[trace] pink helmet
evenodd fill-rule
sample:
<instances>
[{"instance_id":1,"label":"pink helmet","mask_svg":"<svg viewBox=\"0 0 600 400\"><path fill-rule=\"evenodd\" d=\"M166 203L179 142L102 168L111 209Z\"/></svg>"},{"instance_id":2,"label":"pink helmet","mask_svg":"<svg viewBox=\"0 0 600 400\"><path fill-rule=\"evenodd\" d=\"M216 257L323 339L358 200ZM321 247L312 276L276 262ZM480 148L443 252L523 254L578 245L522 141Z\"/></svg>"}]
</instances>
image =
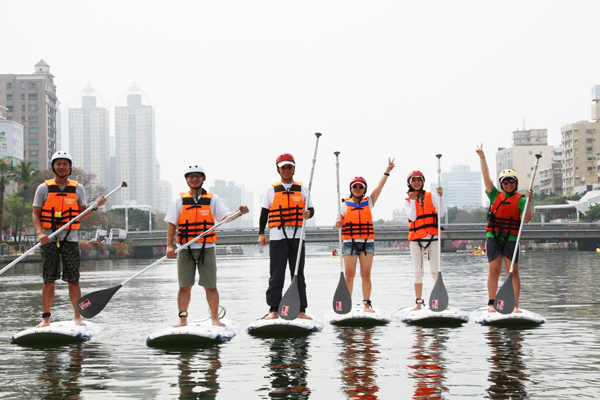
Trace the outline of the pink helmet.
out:
<instances>
[{"instance_id":1,"label":"pink helmet","mask_svg":"<svg viewBox=\"0 0 600 400\"><path fill-rule=\"evenodd\" d=\"M277 157L276 161L276 165L278 168L284 165L290 165L295 166L295 162L294 158L291 154L287 153L284 153Z\"/></svg>"},{"instance_id":2,"label":"pink helmet","mask_svg":"<svg viewBox=\"0 0 600 400\"><path fill-rule=\"evenodd\" d=\"M414 171L410 173L409 174L407 177L407 185L410 187L412 179L412 178L416 177L420 177L422 180L424 185L425 181L425 179L423 173L419 171Z\"/></svg>"},{"instance_id":3,"label":"pink helmet","mask_svg":"<svg viewBox=\"0 0 600 400\"><path fill-rule=\"evenodd\" d=\"M365 179L362 177L356 177L351 180L349 187L351 191L353 185L356 183L361 183L365 188L365 193L367 188L367 183Z\"/></svg>"}]
</instances>

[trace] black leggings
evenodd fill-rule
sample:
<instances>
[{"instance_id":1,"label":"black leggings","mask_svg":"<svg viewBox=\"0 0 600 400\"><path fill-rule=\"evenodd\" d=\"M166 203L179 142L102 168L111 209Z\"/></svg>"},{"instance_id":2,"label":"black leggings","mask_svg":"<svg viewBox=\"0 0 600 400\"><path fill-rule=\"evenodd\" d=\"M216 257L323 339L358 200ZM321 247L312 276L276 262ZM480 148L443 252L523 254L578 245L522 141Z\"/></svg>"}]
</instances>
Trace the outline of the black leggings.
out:
<instances>
[{"instance_id":1,"label":"black leggings","mask_svg":"<svg viewBox=\"0 0 600 400\"><path fill-rule=\"evenodd\" d=\"M270 271L269 286L266 293L266 300L271 312L278 310L282 295L285 278L286 267L289 261L290 276L292 276L295 268L300 239L283 239L281 240L270 241L269 245L270 255ZM305 250L303 243L297 278L300 300L300 311L304 313L307 307L306 288L304 273Z\"/></svg>"}]
</instances>

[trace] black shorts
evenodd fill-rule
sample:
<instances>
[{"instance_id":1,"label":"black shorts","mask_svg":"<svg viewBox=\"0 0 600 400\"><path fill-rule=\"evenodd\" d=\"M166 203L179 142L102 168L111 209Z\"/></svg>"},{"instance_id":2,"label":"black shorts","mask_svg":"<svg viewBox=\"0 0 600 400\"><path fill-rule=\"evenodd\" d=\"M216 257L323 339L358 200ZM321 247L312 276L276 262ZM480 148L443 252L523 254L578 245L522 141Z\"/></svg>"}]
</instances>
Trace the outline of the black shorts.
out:
<instances>
[{"instance_id":1,"label":"black shorts","mask_svg":"<svg viewBox=\"0 0 600 400\"><path fill-rule=\"evenodd\" d=\"M508 241L501 245L497 240L489 237L486 241L486 249L488 260L488 262L491 262L500 256L507 258L512 261L513 254L515 247L516 241ZM517 254L515 259L515 263L518 263L519 255L517 250Z\"/></svg>"},{"instance_id":2,"label":"black shorts","mask_svg":"<svg viewBox=\"0 0 600 400\"><path fill-rule=\"evenodd\" d=\"M60 242L60 247L57 246L57 242L55 240L45 245L41 246L42 257L43 279L45 284L52 283L61 278L60 263L62 259L62 280L72 284L78 284L80 277L80 252L78 242L74 242L64 241Z\"/></svg>"}]
</instances>

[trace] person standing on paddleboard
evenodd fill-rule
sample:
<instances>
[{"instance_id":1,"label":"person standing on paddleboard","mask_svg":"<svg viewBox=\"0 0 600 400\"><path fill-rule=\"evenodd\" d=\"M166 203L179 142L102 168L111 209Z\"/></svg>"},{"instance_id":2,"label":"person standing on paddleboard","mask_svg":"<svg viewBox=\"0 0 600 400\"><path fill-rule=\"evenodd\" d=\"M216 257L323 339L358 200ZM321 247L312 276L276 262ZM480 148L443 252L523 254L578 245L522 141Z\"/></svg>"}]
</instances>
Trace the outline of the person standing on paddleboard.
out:
<instances>
[{"instance_id":1,"label":"person standing on paddleboard","mask_svg":"<svg viewBox=\"0 0 600 400\"><path fill-rule=\"evenodd\" d=\"M50 325L51 309L54 300L55 286L55 281L61 278L60 264L62 260L62 280L68 283L69 296L74 310L74 320L76 325L85 326L76 305L81 293L79 284L80 274L80 257L78 231L80 225L78 220L61 232L51 242L48 236L73 219L87 208L85 200L86 195L84 187L68 177L72 172L72 158L68 152L62 151L56 151L51 158L51 167L55 177L45 181L37 187L33 202L32 221L41 244L43 279L42 298L43 308L42 321L36 326L40 328ZM97 199L98 206L104 205L106 200L103 196Z\"/></svg>"},{"instance_id":2,"label":"person standing on paddleboard","mask_svg":"<svg viewBox=\"0 0 600 400\"><path fill-rule=\"evenodd\" d=\"M371 211L378 199L390 173L395 166L394 161L389 159L387 168L377 186L373 191L370 197L366 197L367 183L363 177L355 177L350 183L350 196L346 199L342 199L341 214L342 220L336 221L336 228L342 228L343 254L346 284L351 296L353 289L353 282L355 277L357 261L360 261L360 269L362 285L364 312L373 312L371 300L371 272L375 247L375 240L373 220Z\"/></svg>"},{"instance_id":3,"label":"person standing on paddleboard","mask_svg":"<svg viewBox=\"0 0 600 400\"><path fill-rule=\"evenodd\" d=\"M512 259L527 197L531 199L533 195L532 191L528 191L525 195L518 193L518 177L516 171L511 169L503 170L499 175L498 181L502 192L495 187L490 175L482 145L476 151L480 159L481 169L487 196L490 201L490 207L488 211L488 223L486 227L487 234L486 247L489 266L489 272L487 285L488 289L488 302L489 312L496 312L494 305L495 296L497 292L503 258L508 273ZM520 312L518 306L520 290L520 279L518 265L518 248L513 269L512 281L515 295L515 303L514 312ZM528 223L532 217L532 201L530 201L524 216L524 223Z\"/></svg>"},{"instance_id":4,"label":"person standing on paddleboard","mask_svg":"<svg viewBox=\"0 0 600 400\"><path fill-rule=\"evenodd\" d=\"M164 219L167 224L167 250L166 254L168 258L175 258L174 238L177 231L177 243L182 244L186 243L210 228L217 222L221 221L231 214L229 210L221 199L215 194L207 191L201 187L206 180L205 169L201 166L194 163L185 167L184 176L190 190L182 193L171 204ZM198 284L204 287L213 325L226 326L219 320L219 294L217 288L217 271L215 247L218 236L212 232L190 246L186 249L177 253L177 266L179 289L177 298L179 322L172 327L179 327L187 325L188 309L197 269L199 276ZM248 207L243 205L238 208L243 214L248 213Z\"/></svg>"},{"instance_id":5,"label":"person standing on paddleboard","mask_svg":"<svg viewBox=\"0 0 600 400\"><path fill-rule=\"evenodd\" d=\"M424 269L423 263L424 254L426 251L434 283L437 279L439 266L437 239L438 241L438 218L442 218L446 211L446 202L442 202L442 207L439 211L440 198L443 194L443 189L439 186L435 192L428 192L424 190L425 179L423 173L419 171L413 171L407 176L408 193L404 206L409 220L409 232L408 237L411 256L413 261L415 281L414 285L416 306L412 310L420 310L424 302L422 296Z\"/></svg>"},{"instance_id":6,"label":"person standing on paddleboard","mask_svg":"<svg viewBox=\"0 0 600 400\"><path fill-rule=\"evenodd\" d=\"M266 190L263 200L259 224L258 244L266 247L267 241L265 230L268 221L269 231L270 272L269 284L266 294L267 303L270 308L269 313L266 319L275 319L279 317L278 310L282 297L286 268L288 261L292 277L296 262L301 230L304 220L312 218L314 214L312 203L309 198L308 210L304 211L306 201L308 194L308 188L301 183L294 181L295 165L294 157L290 153L285 153L276 158L276 167L280 177L280 181L273 184ZM300 311L297 318L306 319L311 319L305 312L307 307L306 286L304 272L305 251L303 242L298 271L296 271L300 302Z\"/></svg>"}]
</instances>

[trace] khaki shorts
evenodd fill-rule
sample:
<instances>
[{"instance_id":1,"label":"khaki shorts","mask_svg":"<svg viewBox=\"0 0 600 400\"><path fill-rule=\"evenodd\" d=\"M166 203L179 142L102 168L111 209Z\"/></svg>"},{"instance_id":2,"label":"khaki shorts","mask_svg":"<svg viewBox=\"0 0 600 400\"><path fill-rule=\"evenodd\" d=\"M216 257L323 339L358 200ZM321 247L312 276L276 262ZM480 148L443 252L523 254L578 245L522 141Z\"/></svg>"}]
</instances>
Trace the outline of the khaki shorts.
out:
<instances>
[{"instance_id":1,"label":"khaki shorts","mask_svg":"<svg viewBox=\"0 0 600 400\"><path fill-rule=\"evenodd\" d=\"M204 248L204 260L200 258L201 249L192 249L190 254L190 249L184 249L177 254L178 283L180 287L194 286L195 274L197 268L199 276L198 284L204 287L215 288L217 281L217 273L215 247Z\"/></svg>"}]
</instances>

